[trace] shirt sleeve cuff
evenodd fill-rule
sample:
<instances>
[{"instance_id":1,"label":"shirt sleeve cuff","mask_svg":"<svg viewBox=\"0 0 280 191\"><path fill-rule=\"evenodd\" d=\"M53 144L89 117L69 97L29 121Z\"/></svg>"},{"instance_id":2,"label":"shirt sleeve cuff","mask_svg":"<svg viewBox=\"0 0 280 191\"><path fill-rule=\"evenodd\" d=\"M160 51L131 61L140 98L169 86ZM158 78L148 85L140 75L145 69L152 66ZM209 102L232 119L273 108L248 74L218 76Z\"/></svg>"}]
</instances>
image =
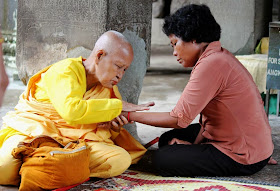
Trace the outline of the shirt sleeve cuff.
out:
<instances>
[{"instance_id":1,"label":"shirt sleeve cuff","mask_svg":"<svg viewBox=\"0 0 280 191\"><path fill-rule=\"evenodd\" d=\"M189 119L185 116L184 115L184 114L173 109L170 113L170 116L178 118L178 120L177 125L181 127L182 128L186 128L192 121L193 120Z\"/></svg>"}]
</instances>

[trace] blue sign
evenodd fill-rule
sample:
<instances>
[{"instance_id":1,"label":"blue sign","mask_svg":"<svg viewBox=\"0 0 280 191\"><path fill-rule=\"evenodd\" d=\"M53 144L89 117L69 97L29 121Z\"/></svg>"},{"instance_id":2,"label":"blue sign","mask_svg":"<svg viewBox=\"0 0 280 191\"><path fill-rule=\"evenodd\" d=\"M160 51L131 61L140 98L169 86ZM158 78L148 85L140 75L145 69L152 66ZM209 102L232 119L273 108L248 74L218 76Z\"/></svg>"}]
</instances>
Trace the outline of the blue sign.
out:
<instances>
[{"instance_id":1,"label":"blue sign","mask_svg":"<svg viewBox=\"0 0 280 191\"><path fill-rule=\"evenodd\" d=\"M267 80L266 85L267 89L280 89L280 22L272 22L270 23L269 40L269 51L268 55L267 74Z\"/></svg>"}]
</instances>

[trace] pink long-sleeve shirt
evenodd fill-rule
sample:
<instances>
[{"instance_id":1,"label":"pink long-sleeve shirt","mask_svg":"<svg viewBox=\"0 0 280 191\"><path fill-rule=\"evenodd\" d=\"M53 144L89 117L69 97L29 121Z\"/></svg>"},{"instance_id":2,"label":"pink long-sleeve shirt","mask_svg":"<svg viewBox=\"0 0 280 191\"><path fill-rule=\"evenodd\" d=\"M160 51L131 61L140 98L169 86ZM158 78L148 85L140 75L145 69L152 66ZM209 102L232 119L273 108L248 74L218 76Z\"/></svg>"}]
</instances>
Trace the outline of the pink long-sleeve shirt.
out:
<instances>
[{"instance_id":1,"label":"pink long-sleeve shirt","mask_svg":"<svg viewBox=\"0 0 280 191\"><path fill-rule=\"evenodd\" d=\"M271 129L266 114L264 110L263 103L258 90L250 74L238 60L228 51L221 47L220 41L216 41L209 44L194 67L192 71L190 79L182 94L177 104L170 114L172 117L178 117L178 125L183 128L187 127L199 113L202 114L202 126L204 130L202 134L210 143L222 152L241 164L253 164L263 160L272 155L273 150L273 146L271 134Z\"/></svg>"}]
</instances>

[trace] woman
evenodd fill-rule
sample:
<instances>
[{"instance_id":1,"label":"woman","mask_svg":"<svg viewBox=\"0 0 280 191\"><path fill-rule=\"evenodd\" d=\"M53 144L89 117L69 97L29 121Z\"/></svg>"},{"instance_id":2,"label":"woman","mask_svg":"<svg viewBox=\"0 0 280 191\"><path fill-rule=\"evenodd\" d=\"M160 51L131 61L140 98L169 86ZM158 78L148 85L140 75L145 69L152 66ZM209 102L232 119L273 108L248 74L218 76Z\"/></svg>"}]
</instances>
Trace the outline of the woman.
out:
<instances>
[{"instance_id":1,"label":"woman","mask_svg":"<svg viewBox=\"0 0 280 191\"><path fill-rule=\"evenodd\" d=\"M221 47L220 38L221 29L206 5L196 5L192 4L181 8L171 16L166 18L163 28L164 33L168 36L174 50L173 55L177 57L177 61L184 67L193 67L190 79L174 109L170 112L159 112L151 113L135 112L123 113L129 120L159 127L170 127L175 129L163 134L159 141L159 148L155 153L153 162L158 172L163 176L217 176L250 175L259 171L268 163L273 151L271 131L258 90L251 76L239 61L228 51ZM190 124L199 113L200 115L199 124Z\"/></svg>"}]
</instances>

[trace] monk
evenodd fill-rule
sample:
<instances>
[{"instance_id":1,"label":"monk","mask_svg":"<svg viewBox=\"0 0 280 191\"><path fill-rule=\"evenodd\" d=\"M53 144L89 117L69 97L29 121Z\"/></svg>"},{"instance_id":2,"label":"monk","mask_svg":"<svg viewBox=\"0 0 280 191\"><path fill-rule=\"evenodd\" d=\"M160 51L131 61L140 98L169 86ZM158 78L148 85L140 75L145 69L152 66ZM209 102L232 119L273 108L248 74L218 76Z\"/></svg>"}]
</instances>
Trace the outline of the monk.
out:
<instances>
[{"instance_id":1,"label":"monk","mask_svg":"<svg viewBox=\"0 0 280 191\"><path fill-rule=\"evenodd\" d=\"M14 111L7 113L3 120L3 126L0 132L0 184L5 185L18 185L20 180L18 173L22 162L12 157L11 152L22 141L28 141L39 135L45 135L62 140L66 143L72 140L86 140L88 148L90 146L90 177L96 177L105 178L118 175L125 171L132 163L136 163L143 155L147 150L129 134L122 126L129 122L122 116L118 117L122 111L148 110L151 103L136 106L136 105L122 101L117 85L130 65L133 59L133 50L131 44L127 41L123 35L115 31L107 31L97 41L91 54L86 60L81 57L65 59L45 68L30 78L26 90L20 97L20 99Z\"/></svg>"}]
</instances>

